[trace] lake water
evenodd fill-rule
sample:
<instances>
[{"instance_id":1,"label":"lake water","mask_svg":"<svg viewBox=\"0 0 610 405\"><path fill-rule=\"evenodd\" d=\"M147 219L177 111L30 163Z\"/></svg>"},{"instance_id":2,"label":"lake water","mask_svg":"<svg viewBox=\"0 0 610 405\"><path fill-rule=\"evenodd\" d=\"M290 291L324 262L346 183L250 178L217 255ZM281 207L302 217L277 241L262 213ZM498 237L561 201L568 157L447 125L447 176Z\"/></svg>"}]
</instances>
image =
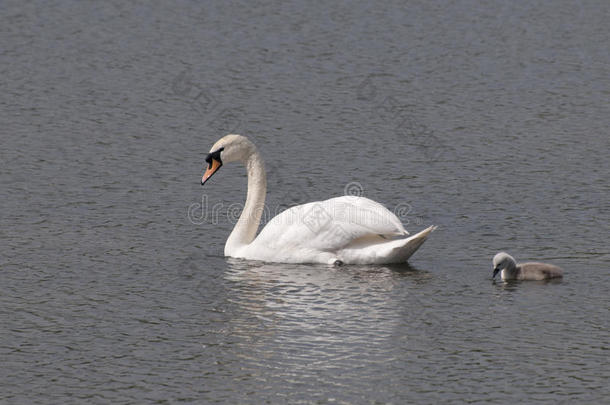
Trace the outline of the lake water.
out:
<instances>
[{"instance_id":1,"label":"lake water","mask_svg":"<svg viewBox=\"0 0 610 405\"><path fill-rule=\"evenodd\" d=\"M0 403L550 403L603 403L610 395L609 340L610 236L610 56L609 3L602 0L577 2L434 1L369 3L197 2L3 2L0 11L1 198L0 251ZM217 139L228 133L246 134L257 144L267 163L269 213L298 204L356 191L399 212L411 234L433 224L440 226L406 265L337 267L257 263L224 258L221 251L246 195L245 169L227 164L203 189L200 184L206 154ZM491 257L504 249L520 260L546 260L565 268L565 278L559 282L492 283Z\"/></svg>"}]
</instances>

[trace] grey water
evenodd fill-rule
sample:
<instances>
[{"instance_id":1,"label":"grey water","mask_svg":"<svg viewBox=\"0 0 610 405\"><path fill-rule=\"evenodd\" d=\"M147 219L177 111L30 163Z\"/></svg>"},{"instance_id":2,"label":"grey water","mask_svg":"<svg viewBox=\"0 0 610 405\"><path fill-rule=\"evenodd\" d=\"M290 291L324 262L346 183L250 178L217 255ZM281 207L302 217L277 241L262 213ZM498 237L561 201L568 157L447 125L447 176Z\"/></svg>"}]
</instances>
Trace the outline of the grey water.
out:
<instances>
[{"instance_id":1,"label":"grey water","mask_svg":"<svg viewBox=\"0 0 610 405\"><path fill-rule=\"evenodd\" d=\"M610 183L610 111L609 2L601 1L244 2L152 2L8 1L0 5L0 402L5 403L528 403L603 403L609 397ZM216 140L229 132L250 136L264 157L269 178L266 219L293 205L356 192L395 210L412 234L432 224L439 227L407 264L391 266L284 265L223 258L223 247L246 196L245 168L227 163L203 189L200 184L205 155ZM562 281L509 283L491 281L491 258L504 249L520 261L541 260L564 267Z\"/></svg>"}]
</instances>

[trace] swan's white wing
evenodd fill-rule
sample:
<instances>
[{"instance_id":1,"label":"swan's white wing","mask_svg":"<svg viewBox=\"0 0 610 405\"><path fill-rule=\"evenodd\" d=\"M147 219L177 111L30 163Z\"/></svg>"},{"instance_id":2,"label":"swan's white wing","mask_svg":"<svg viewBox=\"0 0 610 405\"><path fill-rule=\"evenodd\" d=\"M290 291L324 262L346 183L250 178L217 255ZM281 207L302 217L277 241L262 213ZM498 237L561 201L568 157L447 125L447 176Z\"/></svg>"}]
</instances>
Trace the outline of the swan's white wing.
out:
<instances>
[{"instance_id":1,"label":"swan's white wing","mask_svg":"<svg viewBox=\"0 0 610 405\"><path fill-rule=\"evenodd\" d=\"M253 243L271 249L285 249L304 248L332 252L346 247L359 241L369 240L383 241L383 238L390 238L408 234L399 220L395 215L380 204L363 197L344 196L323 201L310 203L293 207L279 214L268 223Z\"/></svg>"}]
</instances>

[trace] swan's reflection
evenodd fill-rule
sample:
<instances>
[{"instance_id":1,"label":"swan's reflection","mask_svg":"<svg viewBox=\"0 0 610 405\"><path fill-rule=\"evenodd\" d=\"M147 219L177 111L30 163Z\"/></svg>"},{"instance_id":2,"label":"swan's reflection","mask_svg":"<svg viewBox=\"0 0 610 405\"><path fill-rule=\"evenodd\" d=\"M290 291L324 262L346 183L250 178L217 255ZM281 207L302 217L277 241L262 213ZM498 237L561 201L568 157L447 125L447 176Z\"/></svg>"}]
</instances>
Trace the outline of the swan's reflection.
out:
<instances>
[{"instance_id":1,"label":"swan's reflection","mask_svg":"<svg viewBox=\"0 0 610 405\"><path fill-rule=\"evenodd\" d=\"M361 367L363 362L382 362L392 358L391 353L396 349L396 338L404 339L405 328L417 328L413 323L414 319L421 320L420 286L427 284L433 279L431 273L405 265L401 266L352 266L332 267L321 265L303 265L260 263L227 258L228 267L225 274L228 290L234 309L231 319L231 332L240 339L242 349L238 355L250 365L260 366L269 361L284 367L336 366L338 361Z\"/></svg>"}]
</instances>

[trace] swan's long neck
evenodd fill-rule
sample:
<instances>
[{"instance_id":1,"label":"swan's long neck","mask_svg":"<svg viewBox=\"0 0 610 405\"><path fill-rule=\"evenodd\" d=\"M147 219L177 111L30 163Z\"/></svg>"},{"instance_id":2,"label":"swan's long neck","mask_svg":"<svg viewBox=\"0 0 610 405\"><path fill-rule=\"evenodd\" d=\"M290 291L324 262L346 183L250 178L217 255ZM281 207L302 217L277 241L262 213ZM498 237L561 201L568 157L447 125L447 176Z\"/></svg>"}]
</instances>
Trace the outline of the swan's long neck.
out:
<instances>
[{"instance_id":1,"label":"swan's long neck","mask_svg":"<svg viewBox=\"0 0 610 405\"><path fill-rule=\"evenodd\" d=\"M238 248L249 244L255 239L256 235L264 208L266 193L266 175L262 158L255 148L252 153L247 156L243 162L246 167L248 180L247 187L247 196L244 208L236 224L225 245L225 256L232 256Z\"/></svg>"}]
</instances>

